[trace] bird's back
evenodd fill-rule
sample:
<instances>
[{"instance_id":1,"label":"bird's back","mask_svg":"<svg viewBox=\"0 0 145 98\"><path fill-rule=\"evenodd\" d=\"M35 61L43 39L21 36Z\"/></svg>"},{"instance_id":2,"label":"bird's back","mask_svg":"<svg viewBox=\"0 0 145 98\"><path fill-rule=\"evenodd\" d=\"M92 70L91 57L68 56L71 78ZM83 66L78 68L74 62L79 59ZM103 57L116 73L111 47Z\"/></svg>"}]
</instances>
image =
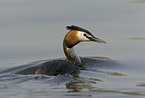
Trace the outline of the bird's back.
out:
<instances>
[{"instance_id":1,"label":"bird's back","mask_svg":"<svg viewBox=\"0 0 145 98\"><path fill-rule=\"evenodd\" d=\"M71 74L75 72L77 68L75 64L73 62L65 60L52 60L54 61L49 61L41 64L40 68L38 69L37 70L35 74L44 74L51 75L66 74Z\"/></svg>"}]
</instances>

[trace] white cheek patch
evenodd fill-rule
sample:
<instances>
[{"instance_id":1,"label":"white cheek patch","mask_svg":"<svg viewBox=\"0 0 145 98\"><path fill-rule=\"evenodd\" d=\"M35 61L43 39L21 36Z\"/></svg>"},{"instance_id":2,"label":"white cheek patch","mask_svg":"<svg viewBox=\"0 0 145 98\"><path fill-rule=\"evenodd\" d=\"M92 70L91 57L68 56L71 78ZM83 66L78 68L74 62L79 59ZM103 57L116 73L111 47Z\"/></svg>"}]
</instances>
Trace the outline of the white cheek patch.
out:
<instances>
[{"instance_id":1,"label":"white cheek patch","mask_svg":"<svg viewBox=\"0 0 145 98\"><path fill-rule=\"evenodd\" d=\"M79 40L82 41L89 41L89 40L85 35L84 37L85 32L80 31L79 30L77 34L79 35L77 35Z\"/></svg>"}]
</instances>

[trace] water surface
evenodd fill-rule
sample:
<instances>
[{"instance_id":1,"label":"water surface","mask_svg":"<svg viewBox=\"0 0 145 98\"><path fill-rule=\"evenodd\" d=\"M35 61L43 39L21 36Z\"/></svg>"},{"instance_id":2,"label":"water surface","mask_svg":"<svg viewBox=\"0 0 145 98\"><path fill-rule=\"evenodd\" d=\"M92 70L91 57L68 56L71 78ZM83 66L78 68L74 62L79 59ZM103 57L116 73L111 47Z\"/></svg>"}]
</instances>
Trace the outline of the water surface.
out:
<instances>
[{"instance_id":1,"label":"water surface","mask_svg":"<svg viewBox=\"0 0 145 98\"><path fill-rule=\"evenodd\" d=\"M57 1L51 0L47 1L43 0L20 0L22 1L14 0L13 1L7 0L1 0L0 3L0 69L0 97L3 98L31 98L43 98L52 97L56 98L67 97L91 97L95 98L97 97L116 98L120 97L135 98L145 97L145 80L144 76L145 62L145 52L144 54L145 46L145 28L144 30L145 22L145 5L144 0L96 0L98 1L77 0L69 1L65 0ZM66 25L70 25L75 24L90 30L92 34L102 39L107 42L107 44L89 43L82 43L75 47L77 54L84 58L87 64L76 77L70 75L62 76L58 76L34 75L34 71L39 65L39 64L51 59L63 58L64 56L62 48L62 44L63 38L68 31L65 28Z\"/></svg>"}]
</instances>

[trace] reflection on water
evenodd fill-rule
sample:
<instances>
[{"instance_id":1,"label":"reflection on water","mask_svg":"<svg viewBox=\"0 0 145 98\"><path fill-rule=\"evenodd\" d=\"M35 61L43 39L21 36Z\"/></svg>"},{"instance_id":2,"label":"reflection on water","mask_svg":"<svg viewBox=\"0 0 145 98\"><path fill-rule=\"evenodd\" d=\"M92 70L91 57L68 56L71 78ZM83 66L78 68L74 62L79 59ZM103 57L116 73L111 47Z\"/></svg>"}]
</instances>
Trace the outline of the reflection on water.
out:
<instances>
[{"instance_id":1,"label":"reflection on water","mask_svg":"<svg viewBox=\"0 0 145 98\"><path fill-rule=\"evenodd\" d=\"M139 92L131 91L119 90L119 88L114 90L100 87L98 84L102 84L105 83L109 85L113 85L112 84L111 82L115 82L116 81L115 77L119 79L120 78L127 77L128 75L123 73L124 67L125 66L121 64L121 62L109 59L110 58L104 59L100 59L106 57L97 57L91 58L85 57L81 57L81 59L84 64L83 68L82 69L79 74L75 77L71 75L60 75L56 76L38 75L34 75L34 74L36 70L39 66L42 63L49 60L43 60L34 62L20 66L1 70L0 73L0 88L2 89L11 88L12 85L17 85L21 84L30 85L34 85L27 88L26 86L26 89L30 89L28 91L28 95L31 96L85 96L89 97L92 96L92 93L112 93L117 94L134 95L145 96L145 92ZM125 82L124 80L121 80L116 82L118 82L118 84ZM143 83L136 85L143 87L145 83ZM40 88L38 91L38 86L33 86L38 84L42 86ZM110 80L111 78L111 81L108 81L108 79ZM107 80L105 79L108 78Z\"/></svg>"},{"instance_id":2,"label":"reflection on water","mask_svg":"<svg viewBox=\"0 0 145 98\"><path fill-rule=\"evenodd\" d=\"M122 92L124 91L112 90L106 90L102 88L92 86L90 83L84 82L85 83L80 82L76 82L74 83L70 83L66 84L66 88L69 89L69 92L91 92L102 93L100 92L105 93L116 93L120 94L135 95L142 95L140 96L145 95L145 92L124 92L126 91Z\"/></svg>"},{"instance_id":3,"label":"reflection on water","mask_svg":"<svg viewBox=\"0 0 145 98\"><path fill-rule=\"evenodd\" d=\"M76 75L78 76L72 75L60 75L56 76L38 75L34 75L34 74L36 70L39 66L42 63L49 60L43 60L34 62L20 66L7 69L4 69L0 71L0 82L3 83L3 87L2 85L1 88L5 87L9 84L17 84L24 83L30 81L42 81L42 83L46 82L52 84L52 83L58 85L55 89L59 89L59 86L63 85L65 85L68 92L104 92L119 93L119 91L105 90L98 87L97 86L96 84L98 83L105 82L104 78L107 76L114 76L118 77L122 76L126 76L126 75L120 72L123 69L121 64L117 61L116 61L109 59L100 59L106 57L97 57L91 58L81 57L81 59L84 65L83 65L82 69L79 74L77 73ZM92 75L93 76L87 77L86 74L88 75ZM85 96L87 95L82 95Z\"/></svg>"},{"instance_id":4,"label":"reflection on water","mask_svg":"<svg viewBox=\"0 0 145 98\"><path fill-rule=\"evenodd\" d=\"M137 86L144 87L145 87L145 83L138 83Z\"/></svg>"},{"instance_id":5,"label":"reflection on water","mask_svg":"<svg viewBox=\"0 0 145 98\"><path fill-rule=\"evenodd\" d=\"M134 40L145 40L145 37L131 37L127 39Z\"/></svg>"},{"instance_id":6,"label":"reflection on water","mask_svg":"<svg viewBox=\"0 0 145 98\"><path fill-rule=\"evenodd\" d=\"M76 97L111 98L119 98L123 97L132 98L145 98L145 80L144 76L145 72L145 62L144 58L145 58L144 52L145 48L145 37L144 28L145 24L144 20L145 14L145 0L76 0L69 1L67 0L63 0L59 1L55 0L20 0L0 0L0 22L0 68L0 98L43 98L52 97L57 98L72 97ZM54 76L38 75L34 75L35 71L39 66L39 65L47 60L33 62L32 61L49 58L57 58L65 56L62 51L62 40L67 31L66 31L64 26L74 24L90 29L92 33L96 36L103 38L107 43L106 45L94 44L96 45L86 44L82 44L82 46L77 48L78 55L82 55L84 57L84 55L91 55L92 57L88 58L81 58L84 62L85 66L81 70L79 74L74 75ZM104 57L94 57L92 56L106 56ZM31 61L32 63L26 64Z\"/></svg>"}]
</instances>

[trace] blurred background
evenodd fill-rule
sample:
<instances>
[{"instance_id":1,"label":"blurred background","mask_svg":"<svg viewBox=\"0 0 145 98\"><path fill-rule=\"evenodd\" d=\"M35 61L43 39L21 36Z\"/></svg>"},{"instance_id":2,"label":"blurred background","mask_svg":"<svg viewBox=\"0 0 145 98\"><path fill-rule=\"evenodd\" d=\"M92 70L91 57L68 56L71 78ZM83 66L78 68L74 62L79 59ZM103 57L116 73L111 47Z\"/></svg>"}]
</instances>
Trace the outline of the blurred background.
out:
<instances>
[{"instance_id":1,"label":"blurred background","mask_svg":"<svg viewBox=\"0 0 145 98\"><path fill-rule=\"evenodd\" d=\"M26 64L30 62L47 59L55 59L64 57L62 46L63 39L68 30L66 30L66 25L77 25L87 29L95 36L107 42L107 44L89 43L81 43L75 47L77 54L81 56L89 56L106 57L111 59L116 60L127 63L126 67L128 68L125 73L128 74L127 81L132 81L131 86L125 87L130 91L139 91L140 93L144 93L144 85L141 86L141 89L135 86L140 83L145 84L144 74L145 65L145 17L145 0L71 0L9 0L0 0L0 68L7 68L21 65ZM109 82L98 85L107 88L108 84L112 83L112 87L116 87L118 90L122 90L121 85L114 86L115 81ZM116 83L118 84L120 77ZM113 98L112 95L110 95L110 98ZM26 87L30 85L25 84ZM9 90L12 91L10 87ZM129 85L129 83L125 85ZM15 93L18 94L18 92Z\"/></svg>"},{"instance_id":2,"label":"blurred background","mask_svg":"<svg viewBox=\"0 0 145 98\"><path fill-rule=\"evenodd\" d=\"M145 11L144 0L98 0L96 1L92 0L90 1L86 0L80 1L82 0L76 0L72 1L64 0L59 1L55 0L12 0L14 1L8 0L1 0L0 3L0 67L4 67L17 65L26 63L37 60L51 58L55 58L64 57L62 48L62 44L63 38L68 31L65 28L66 25L70 25L74 24L85 28L89 30L96 36L108 42L107 45L96 44L92 45L84 44L80 44L81 47L77 48L78 54L83 56L84 55L106 56L115 59L121 59L125 58L126 59L131 57L134 55L129 53L130 56L126 58L128 52L127 50L131 51L135 50L141 56L143 52L139 52L138 47L139 42L132 40L145 40L145 28L144 30L145 22ZM130 46L128 42L133 42L134 45Z\"/></svg>"}]
</instances>

